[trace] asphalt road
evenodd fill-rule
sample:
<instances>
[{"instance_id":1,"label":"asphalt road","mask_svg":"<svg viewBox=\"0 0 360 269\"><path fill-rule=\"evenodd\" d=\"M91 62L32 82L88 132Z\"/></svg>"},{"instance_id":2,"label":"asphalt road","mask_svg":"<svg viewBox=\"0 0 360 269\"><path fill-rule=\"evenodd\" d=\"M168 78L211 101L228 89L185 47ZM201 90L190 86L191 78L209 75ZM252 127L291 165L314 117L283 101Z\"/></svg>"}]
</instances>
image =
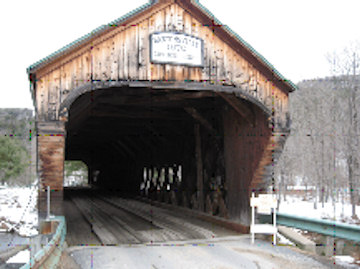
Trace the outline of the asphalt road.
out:
<instances>
[{"instance_id":1,"label":"asphalt road","mask_svg":"<svg viewBox=\"0 0 360 269\"><path fill-rule=\"evenodd\" d=\"M332 264L332 260L324 260L320 261L313 257L284 246L274 246L269 242L257 240L254 245L250 245L250 239L248 235L221 238L187 241L183 241L154 244L121 245L115 246L79 247L72 247L68 249L70 255L81 268L118 269L122 268L137 269L149 268L156 269L163 269L167 268L172 269L198 269L202 268L221 269L243 268L252 269L271 269L275 268L284 269L300 269L343 268Z\"/></svg>"}]
</instances>

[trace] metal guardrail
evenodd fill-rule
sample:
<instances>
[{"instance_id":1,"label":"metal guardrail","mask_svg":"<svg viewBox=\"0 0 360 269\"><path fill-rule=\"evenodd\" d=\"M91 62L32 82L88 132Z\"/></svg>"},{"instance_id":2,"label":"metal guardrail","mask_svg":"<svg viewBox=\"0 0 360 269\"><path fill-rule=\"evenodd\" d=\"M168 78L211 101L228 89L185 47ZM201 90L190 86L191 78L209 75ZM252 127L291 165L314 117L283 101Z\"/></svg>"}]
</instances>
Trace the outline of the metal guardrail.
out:
<instances>
[{"instance_id":1,"label":"metal guardrail","mask_svg":"<svg viewBox=\"0 0 360 269\"><path fill-rule=\"evenodd\" d=\"M344 239L352 241L360 242L360 226L347 224L335 221L320 219L314 219L306 217L296 216L288 214L282 213L277 213L277 224L285 226L292 227L317 233ZM267 222L271 222L271 215L259 215L259 221L263 223Z\"/></svg>"},{"instance_id":2,"label":"metal guardrail","mask_svg":"<svg viewBox=\"0 0 360 269\"><path fill-rule=\"evenodd\" d=\"M64 244L66 233L66 225L64 216L56 216L50 218L50 221L54 221L58 223L55 233L53 235L52 239L48 242L46 246L40 250L32 257L30 257L30 262L22 266L20 269L42 268L42 266L48 268L56 268L57 265L60 259L61 254Z\"/></svg>"}]
</instances>

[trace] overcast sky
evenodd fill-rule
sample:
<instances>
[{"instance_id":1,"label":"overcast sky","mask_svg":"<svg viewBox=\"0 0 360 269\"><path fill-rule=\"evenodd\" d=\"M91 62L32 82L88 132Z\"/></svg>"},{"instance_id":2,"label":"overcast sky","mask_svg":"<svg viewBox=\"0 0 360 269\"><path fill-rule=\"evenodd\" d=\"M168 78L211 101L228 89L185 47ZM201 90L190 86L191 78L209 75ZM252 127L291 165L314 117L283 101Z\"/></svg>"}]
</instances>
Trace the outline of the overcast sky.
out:
<instances>
[{"instance_id":1,"label":"overcast sky","mask_svg":"<svg viewBox=\"0 0 360 269\"><path fill-rule=\"evenodd\" d=\"M341 50L352 42L360 41L360 0L200 0L222 23L227 25L267 59L285 77L296 83L302 80L326 76L330 75L329 65L326 59L326 54ZM23 107L32 108L32 101L30 96L26 68L30 65L103 24L106 24L143 4L148 0L103 0L99 1L91 0L24 0L12 1L0 1L0 28L1 32L0 67L0 107Z\"/></svg>"}]
</instances>

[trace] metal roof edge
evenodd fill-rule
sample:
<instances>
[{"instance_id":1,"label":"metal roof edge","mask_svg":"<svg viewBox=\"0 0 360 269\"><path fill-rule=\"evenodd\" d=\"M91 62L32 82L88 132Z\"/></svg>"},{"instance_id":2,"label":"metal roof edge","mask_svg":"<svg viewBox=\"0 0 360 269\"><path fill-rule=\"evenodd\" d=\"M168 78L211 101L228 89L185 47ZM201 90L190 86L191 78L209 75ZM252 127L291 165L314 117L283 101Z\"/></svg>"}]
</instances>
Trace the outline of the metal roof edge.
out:
<instances>
[{"instance_id":1,"label":"metal roof edge","mask_svg":"<svg viewBox=\"0 0 360 269\"><path fill-rule=\"evenodd\" d=\"M200 0L191 0L192 3L198 7L213 19L215 23L222 26L229 34L233 36L241 43L252 52L252 54L267 66L268 68L272 70L274 74L278 76L281 80L290 86L293 90L297 90L299 88L290 80L285 78L268 60L258 52L247 42L229 27L227 25L223 25L214 15L211 11L210 11L203 5L198 1Z\"/></svg>"},{"instance_id":2,"label":"metal roof edge","mask_svg":"<svg viewBox=\"0 0 360 269\"><path fill-rule=\"evenodd\" d=\"M26 69L27 73L30 74L32 70L33 70L37 68L42 64L62 55L63 54L69 49L77 46L96 35L100 34L105 30L121 22L142 11L151 6L158 1L154 0L148 0L148 3L146 3L139 7L129 12L117 19L116 19L105 25L102 25L93 30L87 34L66 45L58 50L45 57L31 65Z\"/></svg>"}]
</instances>

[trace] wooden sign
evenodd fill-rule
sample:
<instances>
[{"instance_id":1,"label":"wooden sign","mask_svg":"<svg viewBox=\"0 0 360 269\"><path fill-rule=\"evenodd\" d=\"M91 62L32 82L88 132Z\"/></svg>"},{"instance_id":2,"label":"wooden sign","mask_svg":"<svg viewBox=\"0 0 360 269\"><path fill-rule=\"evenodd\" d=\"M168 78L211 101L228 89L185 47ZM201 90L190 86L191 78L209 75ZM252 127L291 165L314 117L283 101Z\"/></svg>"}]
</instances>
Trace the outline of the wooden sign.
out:
<instances>
[{"instance_id":1,"label":"wooden sign","mask_svg":"<svg viewBox=\"0 0 360 269\"><path fill-rule=\"evenodd\" d=\"M199 38L181 33L173 32L161 32L157 33L150 34L150 59L152 63L166 64L185 65L194 66L198 67L203 66L203 40Z\"/></svg>"}]
</instances>

